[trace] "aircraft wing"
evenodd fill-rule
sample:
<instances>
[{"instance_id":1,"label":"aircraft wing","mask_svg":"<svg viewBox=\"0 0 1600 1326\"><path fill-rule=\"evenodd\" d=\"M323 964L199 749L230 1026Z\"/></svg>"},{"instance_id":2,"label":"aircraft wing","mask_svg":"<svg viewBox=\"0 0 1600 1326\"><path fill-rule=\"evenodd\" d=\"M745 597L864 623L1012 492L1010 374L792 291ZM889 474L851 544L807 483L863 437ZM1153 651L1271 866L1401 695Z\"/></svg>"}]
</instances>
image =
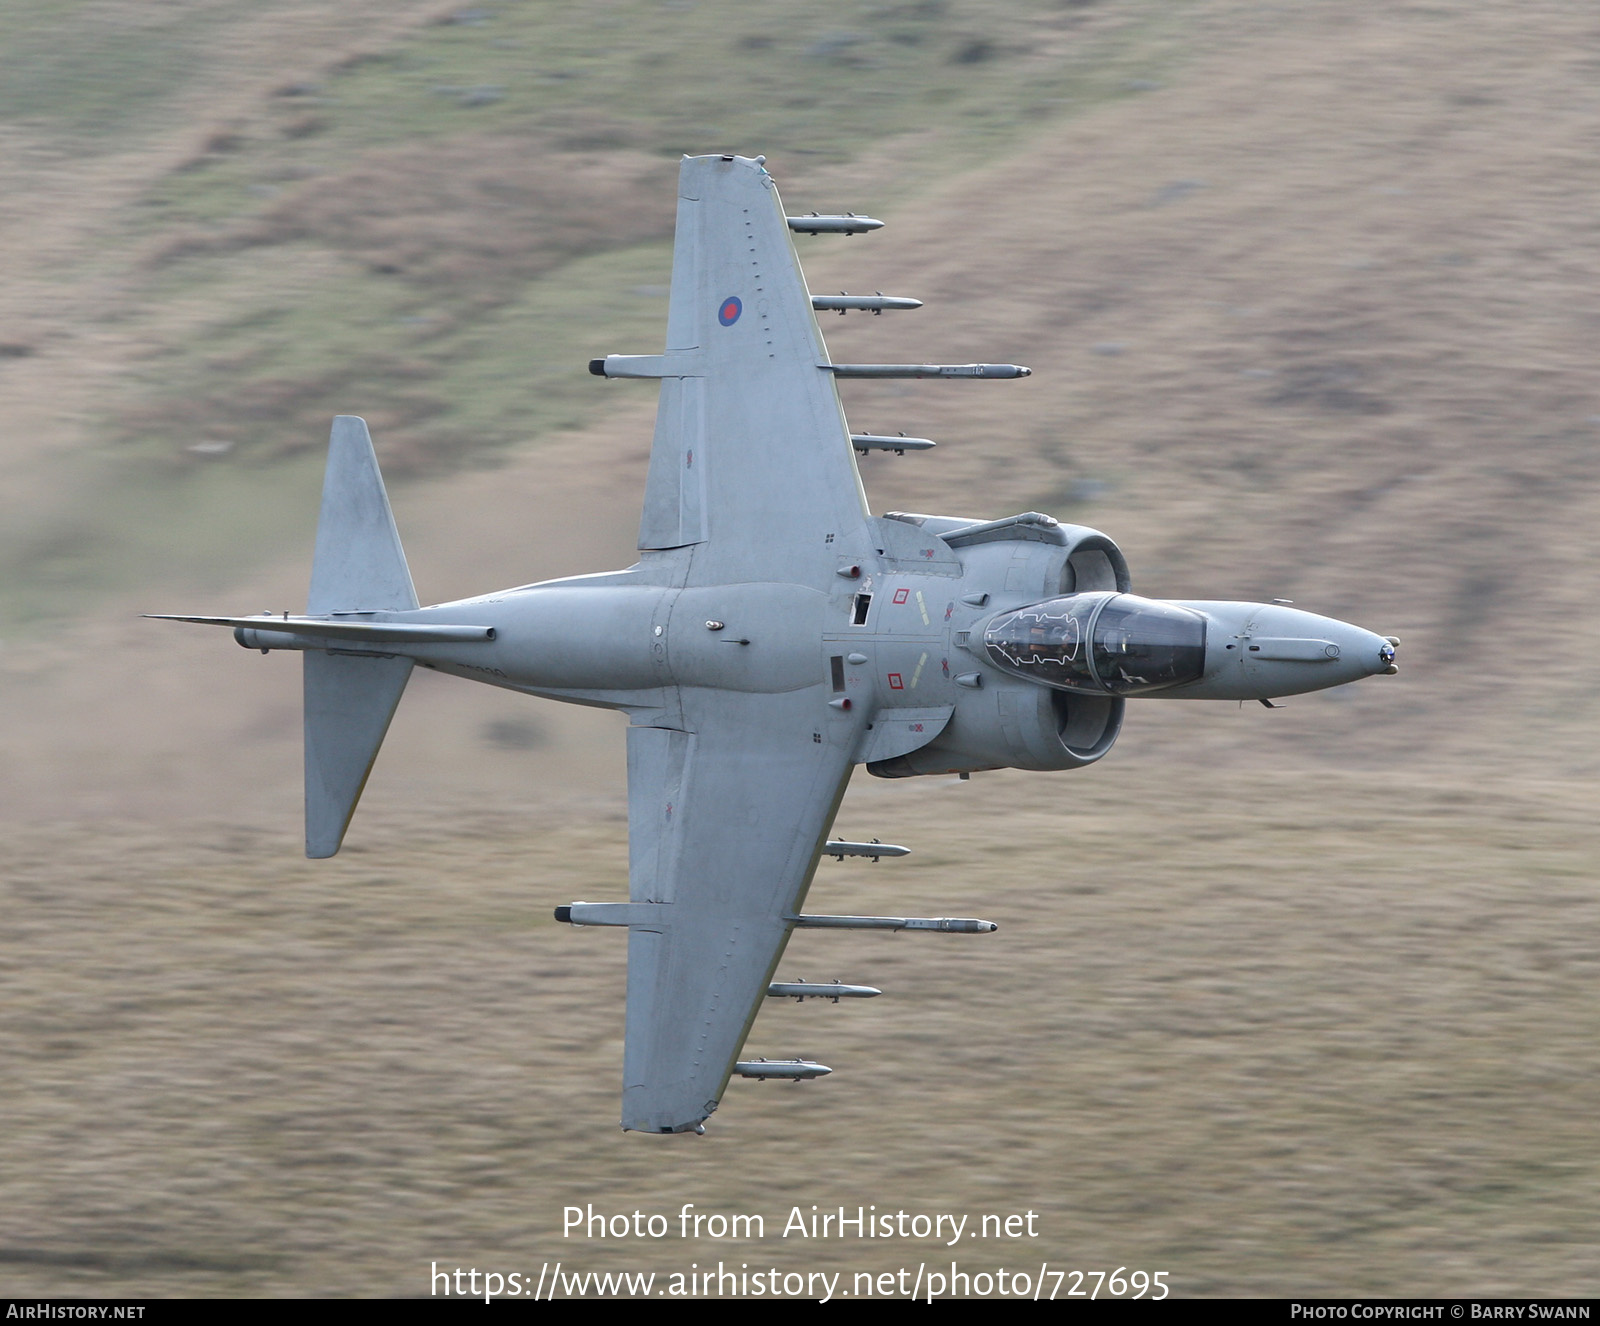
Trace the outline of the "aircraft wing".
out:
<instances>
[{"instance_id":1,"label":"aircraft wing","mask_svg":"<svg viewBox=\"0 0 1600 1326\"><path fill-rule=\"evenodd\" d=\"M623 1127L642 1131L675 1132L695 1128L715 1109L780 958L850 775L860 719L829 709L816 687L780 695L702 691L685 694L685 721L692 731L637 726L628 730L631 919L624 1063Z\"/></svg>"},{"instance_id":2,"label":"aircraft wing","mask_svg":"<svg viewBox=\"0 0 1600 1326\"><path fill-rule=\"evenodd\" d=\"M694 1129L717 1105L780 957L850 774L864 714L829 707L820 614L806 605L838 590L840 562L867 560L868 514L851 440L781 201L760 160L727 156L684 158L681 169L666 351L660 356L610 356L590 366L607 377L658 378L661 392L641 524L640 548L672 554L682 617L730 617L729 638L749 628L756 646L691 629L675 631L671 650L710 649L731 673L783 655L800 671L731 680L729 689L679 688L671 725L629 729L630 903L613 917L630 929L623 1127L656 1133ZM699 587L718 587L709 611L687 608ZM801 636L818 641L813 665ZM782 584L799 595L762 596Z\"/></svg>"},{"instance_id":3,"label":"aircraft wing","mask_svg":"<svg viewBox=\"0 0 1600 1326\"><path fill-rule=\"evenodd\" d=\"M848 430L785 214L772 178L757 159L712 156L682 160L666 351L662 356L609 356L590 367L606 376L658 377L662 385L640 532L641 550L693 547L687 584L809 580L813 572L829 576L841 557L863 554L868 511Z\"/></svg>"}]
</instances>

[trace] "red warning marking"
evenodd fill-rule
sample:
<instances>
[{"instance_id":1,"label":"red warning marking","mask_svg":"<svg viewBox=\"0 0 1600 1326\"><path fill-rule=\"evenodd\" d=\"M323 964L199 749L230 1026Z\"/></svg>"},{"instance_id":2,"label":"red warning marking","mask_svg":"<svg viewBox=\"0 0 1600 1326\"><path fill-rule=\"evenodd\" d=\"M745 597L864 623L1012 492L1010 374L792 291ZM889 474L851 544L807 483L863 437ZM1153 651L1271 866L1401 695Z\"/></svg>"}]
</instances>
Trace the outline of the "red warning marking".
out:
<instances>
[{"instance_id":1,"label":"red warning marking","mask_svg":"<svg viewBox=\"0 0 1600 1326\"><path fill-rule=\"evenodd\" d=\"M891 689L900 690L904 690L902 675L898 673L888 673L888 680Z\"/></svg>"},{"instance_id":2,"label":"red warning marking","mask_svg":"<svg viewBox=\"0 0 1600 1326\"><path fill-rule=\"evenodd\" d=\"M901 588L895 591L893 599L893 604L903 604L907 601L909 594L909 588Z\"/></svg>"}]
</instances>

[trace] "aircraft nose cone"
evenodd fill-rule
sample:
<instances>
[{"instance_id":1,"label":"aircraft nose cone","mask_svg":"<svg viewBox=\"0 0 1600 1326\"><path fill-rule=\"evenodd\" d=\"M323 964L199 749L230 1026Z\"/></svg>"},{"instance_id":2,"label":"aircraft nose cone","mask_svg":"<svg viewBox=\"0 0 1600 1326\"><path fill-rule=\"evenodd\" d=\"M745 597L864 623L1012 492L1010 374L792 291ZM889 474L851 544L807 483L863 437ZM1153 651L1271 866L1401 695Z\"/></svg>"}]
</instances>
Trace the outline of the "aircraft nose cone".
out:
<instances>
[{"instance_id":1,"label":"aircraft nose cone","mask_svg":"<svg viewBox=\"0 0 1600 1326\"><path fill-rule=\"evenodd\" d=\"M1334 621L1330 619L1318 619L1325 628L1337 626L1338 630L1325 629L1323 634L1334 639L1339 646L1342 657L1359 666L1362 675L1375 675L1399 671L1395 662L1396 646L1389 639L1348 623Z\"/></svg>"},{"instance_id":2,"label":"aircraft nose cone","mask_svg":"<svg viewBox=\"0 0 1600 1326\"><path fill-rule=\"evenodd\" d=\"M1197 682L1174 688L1173 694L1180 697L1238 700L1282 697L1335 687L1373 675L1397 672L1395 638L1380 636L1355 625L1285 605L1227 601L1182 601L1180 605L1207 617L1205 673Z\"/></svg>"},{"instance_id":3,"label":"aircraft nose cone","mask_svg":"<svg viewBox=\"0 0 1600 1326\"><path fill-rule=\"evenodd\" d=\"M1388 639L1350 623L1281 605L1272 605L1259 611L1253 624L1254 643L1258 645L1257 654L1297 661L1316 655L1329 681L1336 675L1341 682L1385 672L1394 665L1395 647Z\"/></svg>"}]
</instances>

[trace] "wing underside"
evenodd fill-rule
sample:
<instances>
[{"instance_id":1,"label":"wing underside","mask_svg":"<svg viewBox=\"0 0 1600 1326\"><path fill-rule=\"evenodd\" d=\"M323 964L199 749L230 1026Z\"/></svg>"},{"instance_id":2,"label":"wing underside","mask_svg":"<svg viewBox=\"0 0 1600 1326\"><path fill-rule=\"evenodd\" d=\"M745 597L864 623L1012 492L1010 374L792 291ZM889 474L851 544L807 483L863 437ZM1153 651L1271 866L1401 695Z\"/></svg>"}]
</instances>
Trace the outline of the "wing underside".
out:
<instances>
[{"instance_id":1,"label":"wing underside","mask_svg":"<svg viewBox=\"0 0 1600 1326\"><path fill-rule=\"evenodd\" d=\"M856 726L847 715L820 721L817 713L833 714L815 688L778 696L713 692L685 695L685 712L695 732L643 727L629 729L630 892L633 903L653 903L651 922L630 927L623 1107L624 1128L671 1133L694 1128L715 1109L778 962L851 771Z\"/></svg>"},{"instance_id":2,"label":"wing underside","mask_svg":"<svg viewBox=\"0 0 1600 1326\"><path fill-rule=\"evenodd\" d=\"M802 579L837 554L852 554L865 544L867 509L848 429L785 215L771 177L755 159L699 156L682 161L666 353L638 372L663 379L639 540L642 550L695 546L689 582L705 584L744 580Z\"/></svg>"},{"instance_id":3,"label":"wing underside","mask_svg":"<svg viewBox=\"0 0 1600 1326\"><path fill-rule=\"evenodd\" d=\"M673 725L629 730L630 924L623 1127L654 1133L693 1129L715 1109L783 950L850 773L863 715L830 706L819 638L816 685L771 677L772 690L681 688ZM639 544L675 567L673 583L686 589L781 584L837 595L841 562L865 562L872 536L851 440L782 204L760 160L727 156L682 161L666 350L661 356L611 356L599 362L607 376L659 378L661 389ZM744 597L741 613L769 642L794 631L802 607Z\"/></svg>"}]
</instances>

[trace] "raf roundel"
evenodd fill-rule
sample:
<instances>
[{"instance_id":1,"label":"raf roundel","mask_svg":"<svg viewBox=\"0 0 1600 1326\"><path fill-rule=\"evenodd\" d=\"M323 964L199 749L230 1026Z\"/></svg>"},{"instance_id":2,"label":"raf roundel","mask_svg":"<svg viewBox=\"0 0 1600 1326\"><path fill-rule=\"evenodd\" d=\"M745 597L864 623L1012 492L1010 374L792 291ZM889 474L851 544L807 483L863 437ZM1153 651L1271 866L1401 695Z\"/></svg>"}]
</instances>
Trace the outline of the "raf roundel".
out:
<instances>
[{"instance_id":1,"label":"raf roundel","mask_svg":"<svg viewBox=\"0 0 1600 1326\"><path fill-rule=\"evenodd\" d=\"M725 327L730 326L737 321L742 312L742 302L737 296L730 296L722 302L718 312L718 319L721 325Z\"/></svg>"}]
</instances>

